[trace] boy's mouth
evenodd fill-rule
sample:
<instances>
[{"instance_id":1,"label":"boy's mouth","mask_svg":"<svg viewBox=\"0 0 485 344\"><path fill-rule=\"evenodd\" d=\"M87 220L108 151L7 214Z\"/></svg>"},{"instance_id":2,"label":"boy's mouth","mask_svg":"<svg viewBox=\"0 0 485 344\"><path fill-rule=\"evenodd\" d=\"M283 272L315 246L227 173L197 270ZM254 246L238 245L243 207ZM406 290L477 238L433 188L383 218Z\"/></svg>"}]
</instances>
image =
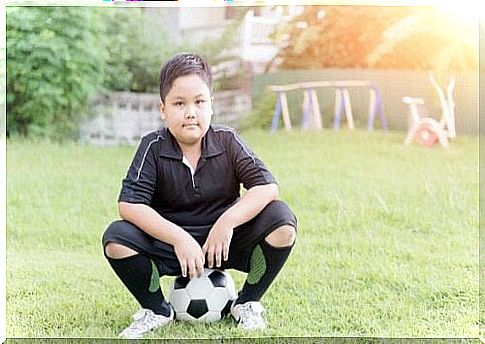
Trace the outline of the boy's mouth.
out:
<instances>
[{"instance_id":1,"label":"boy's mouth","mask_svg":"<svg viewBox=\"0 0 485 344\"><path fill-rule=\"evenodd\" d=\"M183 124L183 127L185 128L189 127L187 128L196 127L199 125L196 123L189 123L187 124Z\"/></svg>"}]
</instances>

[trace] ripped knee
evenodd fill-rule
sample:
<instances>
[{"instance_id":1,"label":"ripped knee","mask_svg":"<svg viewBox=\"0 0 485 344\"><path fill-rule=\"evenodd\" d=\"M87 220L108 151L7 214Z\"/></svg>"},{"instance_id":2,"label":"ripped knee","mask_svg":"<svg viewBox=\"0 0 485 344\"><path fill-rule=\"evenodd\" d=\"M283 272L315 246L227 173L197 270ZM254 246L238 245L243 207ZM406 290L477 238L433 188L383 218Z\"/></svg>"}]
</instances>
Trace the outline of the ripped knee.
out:
<instances>
[{"instance_id":1,"label":"ripped knee","mask_svg":"<svg viewBox=\"0 0 485 344\"><path fill-rule=\"evenodd\" d=\"M105 246L105 253L107 257L114 259L120 259L129 257L138 254L136 253L139 253L132 249L117 243L111 242Z\"/></svg>"},{"instance_id":2,"label":"ripped knee","mask_svg":"<svg viewBox=\"0 0 485 344\"><path fill-rule=\"evenodd\" d=\"M265 239L267 243L274 247L286 247L291 246L295 242L296 236L296 231L294 227L290 225L284 225L279 227L270 233Z\"/></svg>"}]
</instances>

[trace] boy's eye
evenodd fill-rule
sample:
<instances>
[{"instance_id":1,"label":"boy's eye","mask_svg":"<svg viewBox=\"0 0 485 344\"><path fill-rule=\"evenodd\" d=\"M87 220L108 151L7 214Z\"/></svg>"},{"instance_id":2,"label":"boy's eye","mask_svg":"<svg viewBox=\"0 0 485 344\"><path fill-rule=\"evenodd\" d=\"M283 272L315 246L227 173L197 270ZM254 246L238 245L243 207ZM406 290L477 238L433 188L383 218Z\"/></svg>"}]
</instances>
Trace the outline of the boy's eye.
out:
<instances>
[{"instance_id":1,"label":"boy's eye","mask_svg":"<svg viewBox=\"0 0 485 344\"><path fill-rule=\"evenodd\" d=\"M206 102L206 100L204 99L198 99L200 100L196 100L196 104L201 104Z\"/></svg>"},{"instance_id":2,"label":"boy's eye","mask_svg":"<svg viewBox=\"0 0 485 344\"><path fill-rule=\"evenodd\" d=\"M179 101L180 102L175 102L174 105L179 107L182 106L183 106L183 102Z\"/></svg>"}]
</instances>

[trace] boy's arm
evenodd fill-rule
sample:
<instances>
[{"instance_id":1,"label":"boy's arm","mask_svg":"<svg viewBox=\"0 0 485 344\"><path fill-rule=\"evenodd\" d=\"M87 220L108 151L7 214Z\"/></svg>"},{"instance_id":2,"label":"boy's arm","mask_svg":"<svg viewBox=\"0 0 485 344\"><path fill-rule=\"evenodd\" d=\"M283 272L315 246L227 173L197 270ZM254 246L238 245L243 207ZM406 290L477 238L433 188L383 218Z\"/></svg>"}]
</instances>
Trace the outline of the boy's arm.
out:
<instances>
[{"instance_id":1,"label":"boy's arm","mask_svg":"<svg viewBox=\"0 0 485 344\"><path fill-rule=\"evenodd\" d=\"M257 215L272 201L278 199L278 188L276 184L268 184L264 185L260 185L250 188L241 198L241 199L223 213L217 221L234 228L249 221Z\"/></svg>"},{"instance_id":2,"label":"boy's arm","mask_svg":"<svg viewBox=\"0 0 485 344\"><path fill-rule=\"evenodd\" d=\"M234 228L250 220L260 213L270 202L277 199L278 195L278 188L276 184L272 183L271 184L259 185L250 188L241 199L223 213L216 222L212 228L205 243L202 248L204 255L207 254L208 267L212 268L215 260L215 266L220 267L222 259L227 260L229 252L229 247L232 237Z\"/></svg>"},{"instance_id":3,"label":"boy's arm","mask_svg":"<svg viewBox=\"0 0 485 344\"><path fill-rule=\"evenodd\" d=\"M151 236L163 242L173 245L176 255L181 267L182 274L185 278L189 272L190 277L201 276L203 272L204 259L204 255L201 248L197 242L182 228L164 218L148 205L142 204L123 202L118 202L119 208L119 213L121 218L133 224L141 229Z\"/></svg>"}]
</instances>

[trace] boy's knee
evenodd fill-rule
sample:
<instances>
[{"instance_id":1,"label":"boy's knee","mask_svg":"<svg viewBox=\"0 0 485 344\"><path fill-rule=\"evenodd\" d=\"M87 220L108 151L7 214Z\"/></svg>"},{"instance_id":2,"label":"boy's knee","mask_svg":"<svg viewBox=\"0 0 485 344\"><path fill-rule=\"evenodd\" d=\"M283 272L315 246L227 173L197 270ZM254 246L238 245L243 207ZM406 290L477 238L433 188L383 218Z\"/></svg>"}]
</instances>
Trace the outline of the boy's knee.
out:
<instances>
[{"instance_id":1,"label":"boy's knee","mask_svg":"<svg viewBox=\"0 0 485 344\"><path fill-rule=\"evenodd\" d=\"M109 258L118 259L125 258L137 254L138 252L122 244L119 244L121 238L127 237L127 234L132 228L134 226L127 222L122 220L112 222L105 231L102 238L102 243L104 250L105 256Z\"/></svg>"},{"instance_id":2,"label":"boy's knee","mask_svg":"<svg viewBox=\"0 0 485 344\"><path fill-rule=\"evenodd\" d=\"M120 259L129 257L137 254L139 252L137 252L132 249L117 243L111 242L105 246L105 253L108 258L116 259Z\"/></svg>"},{"instance_id":3,"label":"boy's knee","mask_svg":"<svg viewBox=\"0 0 485 344\"><path fill-rule=\"evenodd\" d=\"M279 227L270 233L265 239L267 243L274 247L286 247L291 246L295 242L296 236L296 231L294 227L290 225L284 225Z\"/></svg>"}]
</instances>

